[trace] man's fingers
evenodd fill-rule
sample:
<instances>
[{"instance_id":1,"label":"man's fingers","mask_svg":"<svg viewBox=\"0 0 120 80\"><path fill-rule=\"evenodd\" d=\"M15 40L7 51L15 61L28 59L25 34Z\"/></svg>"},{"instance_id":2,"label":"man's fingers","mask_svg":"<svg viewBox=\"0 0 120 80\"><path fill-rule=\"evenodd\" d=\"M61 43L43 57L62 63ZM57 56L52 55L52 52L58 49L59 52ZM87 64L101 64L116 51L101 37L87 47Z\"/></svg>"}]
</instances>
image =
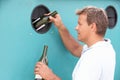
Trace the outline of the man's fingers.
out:
<instances>
[{"instance_id":1,"label":"man's fingers","mask_svg":"<svg viewBox=\"0 0 120 80\"><path fill-rule=\"evenodd\" d=\"M49 16L50 21L53 22L54 22L54 18L51 16Z\"/></svg>"}]
</instances>

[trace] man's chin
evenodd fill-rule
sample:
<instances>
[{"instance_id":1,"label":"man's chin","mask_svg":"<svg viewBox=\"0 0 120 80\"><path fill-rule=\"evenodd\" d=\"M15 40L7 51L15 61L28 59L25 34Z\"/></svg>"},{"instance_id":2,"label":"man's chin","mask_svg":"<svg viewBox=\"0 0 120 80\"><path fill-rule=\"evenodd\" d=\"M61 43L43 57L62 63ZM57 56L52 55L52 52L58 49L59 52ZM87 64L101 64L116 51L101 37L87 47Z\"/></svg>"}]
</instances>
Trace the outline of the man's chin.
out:
<instances>
[{"instance_id":1,"label":"man's chin","mask_svg":"<svg viewBox=\"0 0 120 80\"><path fill-rule=\"evenodd\" d=\"M78 37L78 41L81 41L80 37L79 39Z\"/></svg>"},{"instance_id":2,"label":"man's chin","mask_svg":"<svg viewBox=\"0 0 120 80\"><path fill-rule=\"evenodd\" d=\"M79 41L83 42L81 38L78 38L78 42Z\"/></svg>"}]
</instances>

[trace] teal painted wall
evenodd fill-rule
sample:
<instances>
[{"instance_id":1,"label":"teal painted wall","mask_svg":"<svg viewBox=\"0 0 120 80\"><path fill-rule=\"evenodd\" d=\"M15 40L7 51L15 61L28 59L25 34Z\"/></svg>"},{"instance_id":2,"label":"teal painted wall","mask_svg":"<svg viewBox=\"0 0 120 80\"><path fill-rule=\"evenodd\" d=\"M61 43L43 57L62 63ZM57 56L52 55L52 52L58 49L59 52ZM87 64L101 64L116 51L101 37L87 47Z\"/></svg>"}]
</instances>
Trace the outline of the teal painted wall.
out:
<instances>
[{"instance_id":1,"label":"teal painted wall","mask_svg":"<svg viewBox=\"0 0 120 80\"><path fill-rule=\"evenodd\" d=\"M32 11L37 5L42 4L46 5L51 11L57 10L60 14L62 18L63 21L69 30L73 37L77 39L77 34L74 28L77 24L77 16L75 15L75 11L80 8L82 8L86 6L91 5L104 8L104 10L107 6L112 5L117 9L118 15L118 21L114 29L108 29L106 36L106 37L111 39L113 45L116 51L116 57L117 61L116 63L115 80L120 80L120 75L119 77L120 71L120 56L119 51L120 53L120 41L119 43L120 37L119 33L120 31L120 9L120 1L114 0L105 0L107 1L98 0L94 1L94 0L87 1L75 0L68 0L64 1L64 0L59 1L55 0L0 0L0 80L34 80L34 69L35 65L42 53L43 47L45 43L49 46L48 51L49 66L53 71L55 73L64 80L72 80L71 78L72 72L76 63L78 59L78 58L73 57L66 49L63 44L58 33L57 29L56 29L53 24L51 28L47 33L43 34L39 34L34 31L31 25L31 19L30 21Z\"/></svg>"}]
</instances>

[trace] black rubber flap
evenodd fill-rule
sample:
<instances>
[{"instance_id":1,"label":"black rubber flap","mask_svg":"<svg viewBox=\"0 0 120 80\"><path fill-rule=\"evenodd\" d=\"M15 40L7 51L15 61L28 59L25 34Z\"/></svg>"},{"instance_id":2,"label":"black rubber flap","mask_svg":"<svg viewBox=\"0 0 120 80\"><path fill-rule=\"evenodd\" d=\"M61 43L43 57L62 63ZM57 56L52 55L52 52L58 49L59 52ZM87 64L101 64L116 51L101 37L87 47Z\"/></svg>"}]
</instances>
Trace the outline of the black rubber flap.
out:
<instances>
[{"instance_id":1,"label":"black rubber flap","mask_svg":"<svg viewBox=\"0 0 120 80\"><path fill-rule=\"evenodd\" d=\"M118 18L116 9L115 8L115 7L110 5L110 7L109 5L106 9L106 12L108 17L109 23L109 29L113 29L115 26L117 22L117 18Z\"/></svg>"},{"instance_id":2,"label":"black rubber flap","mask_svg":"<svg viewBox=\"0 0 120 80\"><path fill-rule=\"evenodd\" d=\"M43 15L46 14L50 12L50 11L45 5L41 4L42 5L39 5L33 9L33 11L31 17L31 22L33 29L37 32L41 34L45 33L50 29L51 25L51 23L46 24L44 27L38 30L36 30L36 28L35 24L33 24L35 21L36 20L45 16Z\"/></svg>"}]
</instances>

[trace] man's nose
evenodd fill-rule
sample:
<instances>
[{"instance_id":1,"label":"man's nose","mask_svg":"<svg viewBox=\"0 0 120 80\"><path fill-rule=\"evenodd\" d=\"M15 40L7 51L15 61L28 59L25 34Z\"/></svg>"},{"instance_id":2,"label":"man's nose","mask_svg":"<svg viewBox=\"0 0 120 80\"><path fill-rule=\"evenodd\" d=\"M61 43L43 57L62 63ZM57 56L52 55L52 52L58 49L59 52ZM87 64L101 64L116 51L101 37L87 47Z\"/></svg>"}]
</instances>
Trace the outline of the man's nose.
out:
<instances>
[{"instance_id":1,"label":"man's nose","mask_svg":"<svg viewBox=\"0 0 120 80\"><path fill-rule=\"evenodd\" d=\"M76 32L78 29L78 24L75 28Z\"/></svg>"}]
</instances>

